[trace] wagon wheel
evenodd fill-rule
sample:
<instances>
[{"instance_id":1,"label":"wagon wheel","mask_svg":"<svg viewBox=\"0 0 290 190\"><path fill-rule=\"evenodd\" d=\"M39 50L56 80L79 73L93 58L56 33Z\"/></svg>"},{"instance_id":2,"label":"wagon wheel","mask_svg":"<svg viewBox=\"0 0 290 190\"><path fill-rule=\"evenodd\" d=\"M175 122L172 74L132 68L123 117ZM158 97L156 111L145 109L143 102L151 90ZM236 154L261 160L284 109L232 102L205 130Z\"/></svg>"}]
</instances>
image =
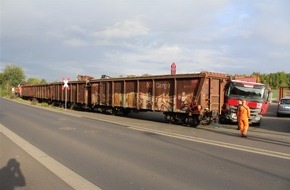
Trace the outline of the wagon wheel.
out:
<instances>
[{"instance_id":1,"label":"wagon wheel","mask_svg":"<svg viewBox=\"0 0 290 190\"><path fill-rule=\"evenodd\" d=\"M191 120L191 126L194 128L196 128L200 123L199 117L197 116L193 116Z\"/></svg>"},{"instance_id":2,"label":"wagon wheel","mask_svg":"<svg viewBox=\"0 0 290 190\"><path fill-rule=\"evenodd\" d=\"M169 114L165 114L165 118L166 122L170 123L174 123L175 121L175 117L174 116Z\"/></svg>"},{"instance_id":3,"label":"wagon wheel","mask_svg":"<svg viewBox=\"0 0 290 190\"><path fill-rule=\"evenodd\" d=\"M167 118L165 118L168 123L173 124L178 124L179 122L179 120L176 114L171 114L167 115Z\"/></svg>"}]
</instances>

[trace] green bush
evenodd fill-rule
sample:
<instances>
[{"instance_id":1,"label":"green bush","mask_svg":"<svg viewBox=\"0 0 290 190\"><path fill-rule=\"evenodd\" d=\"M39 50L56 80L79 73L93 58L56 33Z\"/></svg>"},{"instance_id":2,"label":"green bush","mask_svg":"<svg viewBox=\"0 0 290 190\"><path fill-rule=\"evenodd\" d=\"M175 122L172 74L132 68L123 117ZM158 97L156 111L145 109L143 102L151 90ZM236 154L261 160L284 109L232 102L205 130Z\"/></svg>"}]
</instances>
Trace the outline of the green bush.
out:
<instances>
[{"instance_id":1,"label":"green bush","mask_svg":"<svg viewBox=\"0 0 290 190\"><path fill-rule=\"evenodd\" d=\"M42 102L41 105L43 107L48 107L49 106L48 103L44 102Z\"/></svg>"},{"instance_id":2,"label":"green bush","mask_svg":"<svg viewBox=\"0 0 290 190\"><path fill-rule=\"evenodd\" d=\"M278 98L279 94L279 90L275 89L272 89L272 98Z\"/></svg>"}]
</instances>

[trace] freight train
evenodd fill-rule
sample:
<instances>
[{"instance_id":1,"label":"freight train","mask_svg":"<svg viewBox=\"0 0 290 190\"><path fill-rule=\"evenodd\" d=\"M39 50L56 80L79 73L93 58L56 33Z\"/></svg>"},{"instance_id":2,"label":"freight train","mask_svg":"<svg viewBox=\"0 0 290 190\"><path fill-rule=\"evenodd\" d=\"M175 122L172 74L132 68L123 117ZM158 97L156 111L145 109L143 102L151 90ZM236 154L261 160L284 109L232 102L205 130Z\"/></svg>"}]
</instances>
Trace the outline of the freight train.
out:
<instances>
[{"instance_id":1,"label":"freight train","mask_svg":"<svg viewBox=\"0 0 290 190\"><path fill-rule=\"evenodd\" d=\"M235 95L234 98L229 90L233 90L237 84L240 91L243 89L238 81L232 82L230 76L226 74L210 72L198 72L200 73L149 76L114 78L104 76L99 79L94 79L90 77L80 77L75 81L68 81L66 90L64 90L64 82L56 82L47 84L31 85L27 84L20 87L20 96L25 99L35 99L57 105L62 105L66 104L70 107L83 108L113 114L127 114L133 111L136 112L146 111L157 112L163 112L166 121L172 123L180 123L196 127L202 122L208 123L218 116L222 116L222 118L230 118L234 115L229 108L229 102L236 104L235 99L242 98ZM258 88L264 90L260 92L261 102L265 99L265 89L261 84Z\"/></svg>"}]
</instances>

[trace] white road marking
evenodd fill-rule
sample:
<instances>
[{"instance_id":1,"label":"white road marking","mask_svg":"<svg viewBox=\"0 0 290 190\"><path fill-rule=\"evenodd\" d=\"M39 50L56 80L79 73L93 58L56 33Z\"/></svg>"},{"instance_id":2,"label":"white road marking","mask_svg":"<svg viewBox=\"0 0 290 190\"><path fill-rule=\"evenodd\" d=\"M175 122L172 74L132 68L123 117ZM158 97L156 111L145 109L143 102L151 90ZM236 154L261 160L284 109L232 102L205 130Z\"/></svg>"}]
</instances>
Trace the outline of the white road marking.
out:
<instances>
[{"instance_id":1,"label":"white road marking","mask_svg":"<svg viewBox=\"0 0 290 190\"><path fill-rule=\"evenodd\" d=\"M231 149L258 154L285 159L290 160L290 154L279 152L261 149L252 147L239 145L233 144L217 141L205 139L197 137L192 137L183 135L167 133L155 130L148 129L146 128L131 126L128 127L135 130L146 132L149 132L165 136L181 139L190 141L195 142L217 146Z\"/></svg>"},{"instance_id":2,"label":"white road marking","mask_svg":"<svg viewBox=\"0 0 290 190\"><path fill-rule=\"evenodd\" d=\"M71 170L59 162L55 160L44 152L34 146L30 143L25 140L1 124L0 125L0 132L1 132L11 140L25 151L35 159L56 175L59 177L75 190L100 190L102 189L87 180L81 176Z\"/></svg>"},{"instance_id":3,"label":"white road marking","mask_svg":"<svg viewBox=\"0 0 290 190\"><path fill-rule=\"evenodd\" d=\"M217 146L241 151L264 155L283 159L290 160L290 154L279 152L261 149L252 147L239 145L233 144L217 141L195 137L166 132L150 129L142 127L136 127L136 125L132 125L118 122L110 120L111 121L105 120L107 119L96 118L88 116L83 117L86 118L95 119L97 120L112 123L114 124L126 126L131 129L140 131L145 132L149 132L157 134L174 138L176 138L190 141L195 142Z\"/></svg>"}]
</instances>

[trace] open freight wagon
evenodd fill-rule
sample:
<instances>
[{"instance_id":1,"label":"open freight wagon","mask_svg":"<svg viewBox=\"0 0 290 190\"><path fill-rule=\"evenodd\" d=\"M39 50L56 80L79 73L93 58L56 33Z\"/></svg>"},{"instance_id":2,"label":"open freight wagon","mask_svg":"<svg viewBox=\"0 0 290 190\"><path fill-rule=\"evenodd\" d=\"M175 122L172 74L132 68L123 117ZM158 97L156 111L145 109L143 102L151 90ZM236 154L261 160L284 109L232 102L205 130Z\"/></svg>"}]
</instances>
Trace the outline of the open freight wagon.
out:
<instances>
[{"instance_id":1,"label":"open freight wagon","mask_svg":"<svg viewBox=\"0 0 290 190\"><path fill-rule=\"evenodd\" d=\"M35 99L41 102L45 102L52 103L56 105L64 105L66 99L68 106L86 107L87 104L88 106L88 100L90 97L90 91L87 85L86 86L86 81L73 81L69 82L67 91L65 91L63 82L57 82L46 84L42 84L32 85L26 84L21 86L22 92L21 94L22 98L27 99Z\"/></svg>"},{"instance_id":2,"label":"open freight wagon","mask_svg":"<svg viewBox=\"0 0 290 190\"><path fill-rule=\"evenodd\" d=\"M205 114L220 114L224 103L224 88L227 82L230 78L229 75L209 72L200 72L202 73L190 74L164 75L156 76L120 78L109 78L90 80L90 100L88 101L88 105L93 108L101 111L115 114L119 112L128 113L131 111L150 111L163 112L167 121L170 122L180 122L194 126L199 124L200 121Z\"/></svg>"},{"instance_id":3,"label":"open freight wagon","mask_svg":"<svg viewBox=\"0 0 290 190\"><path fill-rule=\"evenodd\" d=\"M137 112L142 111L163 112L167 121L170 122L188 124L194 126L198 125L201 121L207 119L211 120L213 116L221 113L225 100L225 87L230 79L230 75L208 72L202 72L191 74L163 75L154 76L138 77L115 78L87 79L75 81L69 81L67 92L63 89L63 83L59 82L37 85L22 85L22 97L28 99L36 99L40 101L46 101L58 105L64 105L66 100L69 107L87 108L107 113L115 114L120 113L127 114L132 111Z\"/></svg>"}]
</instances>

